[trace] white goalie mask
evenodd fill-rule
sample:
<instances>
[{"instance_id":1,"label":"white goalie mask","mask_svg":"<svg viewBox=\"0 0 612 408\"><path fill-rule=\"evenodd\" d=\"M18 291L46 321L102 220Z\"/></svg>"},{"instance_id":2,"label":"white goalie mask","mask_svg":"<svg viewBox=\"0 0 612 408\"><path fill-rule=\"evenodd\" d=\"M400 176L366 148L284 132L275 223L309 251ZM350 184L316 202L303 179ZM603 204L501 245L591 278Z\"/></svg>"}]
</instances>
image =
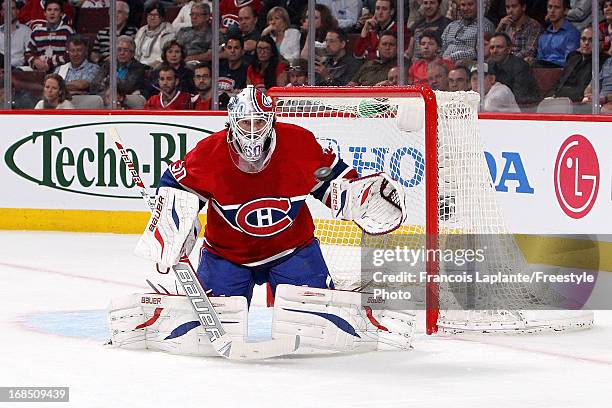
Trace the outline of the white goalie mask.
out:
<instances>
[{"instance_id":1,"label":"white goalie mask","mask_svg":"<svg viewBox=\"0 0 612 408\"><path fill-rule=\"evenodd\" d=\"M238 168L248 173L256 173L262 171L268 163L274 150L276 139L273 127L275 117L272 100L261 91L250 85L232 98L228 105L229 129L227 136L232 159Z\"/></svg>"}]
</instances>

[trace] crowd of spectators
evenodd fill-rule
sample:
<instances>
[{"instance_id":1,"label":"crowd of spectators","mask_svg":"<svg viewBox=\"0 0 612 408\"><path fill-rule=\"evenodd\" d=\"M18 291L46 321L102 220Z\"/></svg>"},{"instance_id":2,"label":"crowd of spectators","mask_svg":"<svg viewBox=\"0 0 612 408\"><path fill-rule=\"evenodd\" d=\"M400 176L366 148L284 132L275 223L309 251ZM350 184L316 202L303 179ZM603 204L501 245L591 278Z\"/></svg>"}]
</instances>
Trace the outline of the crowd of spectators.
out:
<instances>
[{"instance_id":1,"label":"crowd of spectators","mask_svg":"<svg viewBox=\"0 0 612 408\"><path fill-rule=\"evenodd\" d=\"M15 107L55 109L85 108L94 100L102 106L110 107L111 57L116 59L117 107L128 109L211 109L213 85L218 87L220 108L224 109L229 98L249 84L266 89L275 86L303 86L308 84L308 58L313 55L315 84L321 86L395 86L401 81L398 59L403 59L405 84L427 86L440 91L478 91L478 0L405 0L404 47L398 54L398 25L395 0L319 0L315 6L314 35L309 32L308 0L220 0L219 44L213 44L212 3L208 0L116 0L117 48L110 50L109 0L3 0L1 10L2 18L9 6L12 14L10 58L14 81L12 93ZM485 64L481 70L485 110L515 112L535 110L543 99L566 99L576 107L590 105L592 100L593 38L592 15L596 14L599 24L596 29L599 34L600 105L603 112L612 112L612 48L612 0L600 0L598 10L592 10L590 0L486 0L482 25ZM218 84L212 84L212 55L217 46L219 58ZM27 73L37 80L24 86L17 72ZM4 48L4 25L0 25L0 48Z\"/></svg>"}]
</instances>

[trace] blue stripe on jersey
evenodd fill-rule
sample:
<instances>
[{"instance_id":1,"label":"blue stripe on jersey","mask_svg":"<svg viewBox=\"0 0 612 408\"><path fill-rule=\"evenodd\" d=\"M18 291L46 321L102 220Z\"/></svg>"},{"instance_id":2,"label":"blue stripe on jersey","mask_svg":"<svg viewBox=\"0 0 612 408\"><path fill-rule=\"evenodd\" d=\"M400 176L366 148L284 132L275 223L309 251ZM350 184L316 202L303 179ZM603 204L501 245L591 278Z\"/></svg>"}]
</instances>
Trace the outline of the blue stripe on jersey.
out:
<instances>
[{"instance_id":1,"label":"blue stripe on jersey","mask_svg":"<svg viewBox=\"0 0 612 408\"><path fill-rule=\"evenodd\" d=\"M329 180L325 182L319 187L310 194L321 202L326 192L329 188L332 181L338 178L349 166L340 159L332 169L332 173Z\"/></svg>"},{"instance_id":2,"label":"blue stripe on jersey","mask_svg":"<svg viewBox=\"0 0 612 408\"><path fill-rule=\"evenodd\" d=\"M156 193L157 195L159 188L164 187L174 188L180 190L187 191L187 189L180 184L175 178L170 170L167 168L160 179L159 184L157 188ZM200 211L205 206L206 202L201 200L200 198L199 209Z\"/></svg>"},{"instance_id":3,"label":"blue stripe on jersey","mask_svg":"<svg viewBox=\"0 0 612 408\"><path fill-rule=\"evenodd\" d=\"M160 187L168 187L177 189L182 190L186 190L174 177L168 168L166 171L165 171L160 179L158 187L156 193L158 193Z\"/></svg>"}]
</instances>

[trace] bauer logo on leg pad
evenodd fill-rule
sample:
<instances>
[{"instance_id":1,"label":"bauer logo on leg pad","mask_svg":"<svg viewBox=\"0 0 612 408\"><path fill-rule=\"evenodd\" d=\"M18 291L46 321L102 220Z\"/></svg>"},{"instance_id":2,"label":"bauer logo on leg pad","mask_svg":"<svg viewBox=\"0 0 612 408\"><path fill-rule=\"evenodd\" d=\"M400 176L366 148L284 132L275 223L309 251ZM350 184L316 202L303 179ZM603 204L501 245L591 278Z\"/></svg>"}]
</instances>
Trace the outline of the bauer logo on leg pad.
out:
<instances>
[{"instance_id":1,"label":"bauer logo on leg pad","mask_svg":"<svg viewBox=\"0 0 612 408\"><path fill-rule=\"evenodd\" d=\"M161 216L161 213L163 209L165 201L165 198L162 196L158 196L156 202L155 206L150 223L148 229L152 232L154 231L157 226L158 223Z\"/></svg>"},{"instance_id":2,"label":"bauer logo on leg pad","mask_svg":"<svg viewBox=\"0 0 612 408\"><path fill-rule=\"evenodd\" d=\"M162 298L161 297L143 296L141 298L141 304L152 305L157 305L161 303L162 302Z\"/></svg>"}]
</instances>

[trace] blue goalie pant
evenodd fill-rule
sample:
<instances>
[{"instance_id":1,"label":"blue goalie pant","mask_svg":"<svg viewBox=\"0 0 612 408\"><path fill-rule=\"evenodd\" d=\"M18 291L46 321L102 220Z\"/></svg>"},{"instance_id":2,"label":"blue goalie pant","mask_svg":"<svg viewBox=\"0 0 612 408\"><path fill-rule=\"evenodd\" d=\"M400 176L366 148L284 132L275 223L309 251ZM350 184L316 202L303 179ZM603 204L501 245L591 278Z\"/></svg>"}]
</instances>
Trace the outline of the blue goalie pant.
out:
<instances>
[{"instance_id":1,"label":"blue goalie pant","mask_svg":"<svg viewBox=\"0 0 612 408\"><path fill-rule=\"evenodd\" d=\"M282 258L260 266L253 266L249 267L233 263L202 248L197 274L201 283L206 290L216 296L245 296L250 306L254 285L270 282L273 294L278 284L289 284L299 286L307 286L315 288L335 288L322 254L318 241L314 240L311 244L296 251Z\"/></svg>"}]
</instances>

